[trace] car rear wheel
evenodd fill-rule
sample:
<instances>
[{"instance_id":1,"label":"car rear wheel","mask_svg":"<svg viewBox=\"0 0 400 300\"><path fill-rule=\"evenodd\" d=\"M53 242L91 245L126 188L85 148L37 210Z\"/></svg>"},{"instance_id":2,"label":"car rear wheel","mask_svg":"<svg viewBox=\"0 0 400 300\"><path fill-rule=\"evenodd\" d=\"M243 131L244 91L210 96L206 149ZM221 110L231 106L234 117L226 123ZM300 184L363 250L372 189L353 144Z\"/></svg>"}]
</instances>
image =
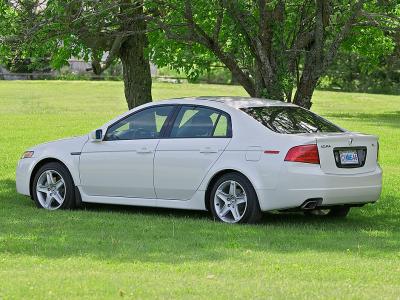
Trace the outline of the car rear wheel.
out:
<instances>
[{"instance_id":1,"label":"car rear wheel","mask_svg":"<svg viewBox=\"0 0 400 300\"><path fill-rule=\"evenodd\" d=\"M255 223L260 219L262 215L255 190L248 179L244 176L238 173L228 173L219 178L214 185L211 193L210 202L210 209L214 218L217 220L227 223Z\"/></svg>"},{"instance_id":2,"label":"car rear wheel","mask_svg":"<svg viewBox=\"0 0 400 300\"><path fill-rule=\"evenodd\" d=\"M304 214L308 216L323 216L335 218L345 218L348 214L350 210L350 206L342 206L338 207L334 207L329 209L316 209L308 211L305 211Z\"/></svg>"},{"instance_id":3,"label":"car rear wheel","mask_svg":"<svg viewBox=\"0 0 400 300\"><path fill-rule=\"evenodd\" d=\"M44 165L39 169L34 178L32 190L33 192L33 197L37 207L49 210L67 209L71 209L75 207L74 190L74 186L72 178L66 167L59 163L55 162L51 162Z\"/></svg>"}]
</instances>

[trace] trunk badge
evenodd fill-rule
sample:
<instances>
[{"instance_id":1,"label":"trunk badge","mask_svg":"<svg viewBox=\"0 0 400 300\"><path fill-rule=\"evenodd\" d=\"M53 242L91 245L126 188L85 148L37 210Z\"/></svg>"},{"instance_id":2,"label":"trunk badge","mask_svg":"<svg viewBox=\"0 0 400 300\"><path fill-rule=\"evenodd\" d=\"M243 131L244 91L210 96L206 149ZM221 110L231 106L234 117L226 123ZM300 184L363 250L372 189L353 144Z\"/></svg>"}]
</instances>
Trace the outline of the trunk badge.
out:
<instances>
[{"instance_id":1,"label":"trunk badge","mask_svg":"<svg viewBox=\"0 0 400 300\"><path fill-rule=\"evenodd\" d=\"M351 137L348 141L348 145L351 146L353 142L353 140Z\"/></svg>"}]
</instances>

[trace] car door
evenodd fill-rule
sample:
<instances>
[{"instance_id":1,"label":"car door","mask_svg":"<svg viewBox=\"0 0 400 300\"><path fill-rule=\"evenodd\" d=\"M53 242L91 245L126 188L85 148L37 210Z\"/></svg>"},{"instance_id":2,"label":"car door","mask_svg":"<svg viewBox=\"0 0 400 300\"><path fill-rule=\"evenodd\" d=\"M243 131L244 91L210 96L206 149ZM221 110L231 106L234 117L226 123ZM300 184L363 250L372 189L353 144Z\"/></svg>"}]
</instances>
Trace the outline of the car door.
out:
<instances>
[{"instance_id":1,"label":"car door","mask_svg":"<svg viewBox=\"0 0 400 300\"><path fill-rule=\"evenodd\" d=\"M161 140L158 145L155 156L155 163L154 182L156 193L158 199L187 200L191 198L197 190L208 171L222 153L228 144L231 138L231 125L230 116L226 113L209 107L197 106L182 106L176 117L174 122L169 130L169 137Z\"/></svg>"},{"instance_id":2,"label":"car door","mask_svg":"<svg viewBox=\"0 0 400 300\"><path fill-rule=\"evenodd\" d=\"M120 120L108 128L103 140L100 142L87 142L81 153L79 171L80 169L81 187L85 194L95 196L124 197L144 198L155 199L155 194L153 182L153 166L155 150L168 119L173 110L173 106L169 105L161 105L153 107L147 108L132 114Z\"/></svg>"}]
</instances>

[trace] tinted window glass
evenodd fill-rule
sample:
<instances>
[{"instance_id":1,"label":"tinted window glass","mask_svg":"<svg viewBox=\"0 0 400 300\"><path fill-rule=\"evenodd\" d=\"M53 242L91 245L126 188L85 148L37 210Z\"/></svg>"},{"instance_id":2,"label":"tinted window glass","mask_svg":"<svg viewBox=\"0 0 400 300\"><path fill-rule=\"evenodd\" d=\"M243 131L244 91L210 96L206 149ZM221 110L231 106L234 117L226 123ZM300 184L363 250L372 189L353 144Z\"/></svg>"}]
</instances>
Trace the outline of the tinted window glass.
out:
<instances>
[{"instance_id":1,"label":"tinted window glass","mask_svg":"<svg viewBox=\"0 0 400 300\"><path fill-rule=\"evenodd\" d=\"M228 136L228 118L223 114L218 111L211 109L200 107L188 107L184 106L181 109L173 125L171 133L171 138L188 138L211 137L224 137Z\"/></svg>"},{"instance_id":2,"label":"tinted window glass","mask_svg":"<svg viewBox=\"0 0 400 300\"><path fill-rule=\"evenodd\" d=\"M161 130L168 116L171 112L173 108L172 106L159 106L157 107L149 108L136 113L118 122L110 127L107 132L105 139L108 140L125 140L144 139L148 139L159 138Z\"/></svg>"},{"instance_id":3,"label":"tinted window glass","mask_svg":"<svg viewBox=\"0 0 400 300\"><path fill-rule=\"evenodd\" d=\"M326 120L307 110L297 107L286 107L272 106L270 107L257 107L243 108L242 110L271 130L279 133L288 134L304 133L323 132L342 132L343 130Z\"/></svg>"}]
</instances>

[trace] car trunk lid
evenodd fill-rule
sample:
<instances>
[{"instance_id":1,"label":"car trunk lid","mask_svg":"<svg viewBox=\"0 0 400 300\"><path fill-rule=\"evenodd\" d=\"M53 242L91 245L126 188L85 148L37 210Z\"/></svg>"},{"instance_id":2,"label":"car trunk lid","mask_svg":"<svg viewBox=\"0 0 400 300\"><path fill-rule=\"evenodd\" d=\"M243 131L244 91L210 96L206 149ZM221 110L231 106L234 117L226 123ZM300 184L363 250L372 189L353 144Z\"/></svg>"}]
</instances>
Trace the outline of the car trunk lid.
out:
<instances>
[{"instance_id":1,"label":"car trunk lid","mask_svg":"<svg viewBox=\"0 0 400 300\"><path fill-rule=\"evenodd\" d=\"M323 134L316 134L316 141L320 158L321 169L328 174L356 174L370 172L376 169L377 165L378 139L376 136L356 133L352 133L344 132L345 133Z\"/></svg>"}]
</instances>

